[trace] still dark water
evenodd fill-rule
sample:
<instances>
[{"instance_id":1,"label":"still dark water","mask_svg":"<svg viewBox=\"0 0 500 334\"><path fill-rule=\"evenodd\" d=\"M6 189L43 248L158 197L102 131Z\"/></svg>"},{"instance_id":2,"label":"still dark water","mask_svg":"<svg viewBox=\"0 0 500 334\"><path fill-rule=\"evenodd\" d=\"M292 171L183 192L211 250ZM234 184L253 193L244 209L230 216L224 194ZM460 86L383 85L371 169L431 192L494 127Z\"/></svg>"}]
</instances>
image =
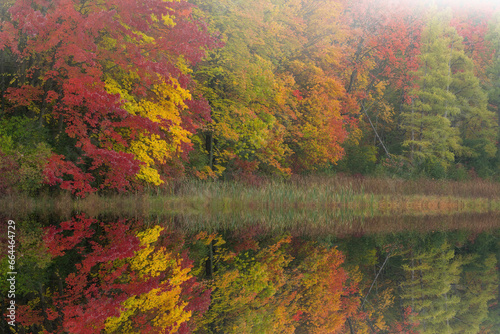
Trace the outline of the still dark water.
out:
<instances>
[{"instance_id":1,"label":"still dark water","mask_svg":"<svg viewBox=\"0 0 500 334\"><path fill-rule=\"evenodd\" d=\"M154 333L499 333L500 325L499 265L500 253L500 213L482 213L435 215L395 215L359 217L349 211L273 210L266 212L225 212L168 216L92 216L81 212L62 218L55 215L34 213L17 217L1 216L1 237L4 250L1 266L2 311L4 315L0 329L5 333ZM8 242L15 238L15 261L9 265ZM9 218L15 221L15 235L9 233ZM15 328L12 321L12 301L15 302Z\"/></svg>"}]
</instances>

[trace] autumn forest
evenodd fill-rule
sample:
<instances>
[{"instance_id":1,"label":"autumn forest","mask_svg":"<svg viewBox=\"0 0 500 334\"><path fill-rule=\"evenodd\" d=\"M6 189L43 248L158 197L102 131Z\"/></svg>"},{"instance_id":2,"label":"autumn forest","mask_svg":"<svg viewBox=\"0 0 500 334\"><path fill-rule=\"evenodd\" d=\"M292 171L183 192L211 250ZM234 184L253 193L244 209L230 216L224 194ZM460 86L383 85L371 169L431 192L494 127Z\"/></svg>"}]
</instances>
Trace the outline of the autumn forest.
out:
<instances>
[{"instance_id":1,"label":"autumn forest","mask_svg":"<svg viewBox=\"0 0 500 334\"><path fill-rule=\"evenodd\" d=\"M0 186L4 192L20 191L35 194L43 187L68 190L79 196L98 191L125 191L164 186L181 177L245 179L261 176L289 177L294 174L329 172L457 179L498 177L498 132L500 20L491 6L435 5L420 2L346 1L149 1L9 1L2 1L0 35L0 143L1 169Z\"/></svg>"},{"instance_id":2,"label":"autumn forest","mask_svg":"<svg viewBox=\"0 0 500 334\"><path fill-rule=\"evenodd\" d=\"M1 329L4 333L367 333L499 333L500 323L500 128L500 6L481 2L380 0L0 0L0 234L2 250L0 261ZM15 327L9 315L12 264L5 254L14 254L15 243ZM15 239L9 232L15 223Z\"/></svg>"}]
</instances>

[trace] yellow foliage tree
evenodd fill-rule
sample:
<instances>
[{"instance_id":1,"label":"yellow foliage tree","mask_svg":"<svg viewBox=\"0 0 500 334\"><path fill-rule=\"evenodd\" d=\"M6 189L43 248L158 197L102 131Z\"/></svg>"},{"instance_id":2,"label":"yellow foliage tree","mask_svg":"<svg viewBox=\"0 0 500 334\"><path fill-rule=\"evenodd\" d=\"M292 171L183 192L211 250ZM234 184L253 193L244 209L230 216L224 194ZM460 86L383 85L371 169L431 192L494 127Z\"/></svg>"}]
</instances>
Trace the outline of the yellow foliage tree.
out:
<instances>
[{"instance_id":1,"label":"yellow foliage tree","mask_svg":"<svg viewBox=\"0 0 500 334\"><path fill-rule=\"evenodd\" d=\"M163 228L156 226L138 234L143 247L129 261L130 268L143 277L158 277L163 273L167 273L159 288L153 289L146 293L132 296L122 303L122 309L119 316L107 319L105 328L107 333L131 333L138 330L134 326L134 318L143 314L153 314L151 324L154 330L161 331L169 330L176 333L181 324L190 320L192 313L186 310L187 302L181 301L182 284L191 278L191 269L182 267L182 260L179 255L168 251L163 246L156 250L154 245L157 241Z\"/></svg>"},{"instance_id":2,"label":"yellow foliage tree","mask_svg":"<svg viewBox=\"0 0 500 334\"><path fill-rule=\"evenodd\" d=\"M125 37L111 33L102 37L99 47L111 55L118 53L129 55L128 61L117 64L111 59L103 64L105 86L108 93L118 95L121 99L120 107L133 116L155 123L159 128L152 129L151 125L131 129L125 124L120 134L127 139L127 143L116 143L114 148L123 152L133 154L134 158L142 163L136 178L148 184L161 185L164 181L160 178L159 167L169 162L177 162L186 146L191 146L191 136L198 125L193 123L187 127L183 121L190 112L185 102L193 99L187 85L191 71L190 66L198 61L211 40L192 22L190 5L179 0L163 0L166 10L161 13L151 10L143 14L136 13L131 15L143 15L142 19L147 23L148 29L133 24L129 17L117 15L116 19L122 29L129 33ZM176 48L185 43L182 53ZM148 71L143 70L143 66L147 67ZM201 115L194 115L196 119Z\"/></svg>"},{"instance_id":3,"label":"yellow foliage tree","mask_svg":"<svg viewBox=\"0 0 500 334\"><path fill-rule=\"evenodd\" d=\"M124 107L130 114L145 117L154 122L160 122L170 124L167 126L160 126L166 135L163 139L158 135L145 130L136 136L125 150L128 153L133 153L136 159L144 163L137 175L138 179L157 185L163 184L156 166L176 157L182 152L181 143L190 143L190 137L191 133L183 128L180 112L187 107L184 101L191 99L191 95L187 89L182 88L176 79L171 78L169 83L159 79L159 83L153 86L147 97L137 97L132 95L130 91L133 78L137 76L132 73L120 81L113 78L108 78L106 87L110 93L120 94L124 102Z\"/></svg>"}]
</instances>

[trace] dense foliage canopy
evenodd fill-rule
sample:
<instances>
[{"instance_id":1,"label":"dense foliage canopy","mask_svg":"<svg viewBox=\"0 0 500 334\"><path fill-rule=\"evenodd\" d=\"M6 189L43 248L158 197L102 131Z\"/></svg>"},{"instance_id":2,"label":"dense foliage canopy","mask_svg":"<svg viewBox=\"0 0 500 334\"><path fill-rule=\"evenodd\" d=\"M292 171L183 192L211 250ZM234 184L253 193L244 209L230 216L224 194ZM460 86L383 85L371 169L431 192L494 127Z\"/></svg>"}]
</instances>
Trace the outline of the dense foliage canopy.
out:
<instances>
[{"instance_id":1,"label":"dense foliage canopy","mask_svg":"<svg viewBox=\"0 0 500 334\"><path fill-rule=\"evenodd\" d=\"M259 175L287 175L320 170L458 178L473 176L491 177L499 175L498 163L499 43L500 20L494 8L450 4L431 7L425 3L385 2L370 0L283 1L279 0L229 1L140 1L12 0L3 2L0 13L0 170L1 190L36 193L42 184L69 190L80 196L104 189L128 190L161 185L186 174L201 178L233 177L252 180Z\"/></svg>"}]
</instances>

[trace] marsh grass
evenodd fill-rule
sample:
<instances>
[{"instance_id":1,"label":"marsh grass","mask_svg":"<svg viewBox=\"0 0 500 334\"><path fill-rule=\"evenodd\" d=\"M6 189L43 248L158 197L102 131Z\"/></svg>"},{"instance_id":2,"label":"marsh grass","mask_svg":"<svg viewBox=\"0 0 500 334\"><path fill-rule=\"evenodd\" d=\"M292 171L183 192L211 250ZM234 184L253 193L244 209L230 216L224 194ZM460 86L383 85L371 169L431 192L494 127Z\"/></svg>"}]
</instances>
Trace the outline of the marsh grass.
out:
<instances>
[{"instance_id":1,"label":"marsh grass","mask_svg":"<svg viewBox=\"0 0 500 334\"><path fill-rule=\"evenodd\" d=\"M290 221L307 221L311 224L323 221L341 221L348 222L351 217L365 218L398 214L412 216L482 212L500 212L500 184L481 180L461 182L453 181L413 180L335 176L326 177L314 176L303 177L296 176L286 180L269 179L256 184L232 181L216 181L182 180L174 182L161 194L153 193L141 193L125 195L104 195L92 194L82 199L75 199L66 193L55 198L44 196L33 198L22 196L8 196L0 198L0 212L16 216L34 211L48 211L57 213L62 217L68 217L75 213L84 212L93 218L103 214L130 217L152 217L181 215L199 223L201 217L230 221L227 217L237 217L241 224L246 221L273 220L277 226L285 226ZM194 225L207 225L206 221Z\"/></svg>"}]
</instances>

